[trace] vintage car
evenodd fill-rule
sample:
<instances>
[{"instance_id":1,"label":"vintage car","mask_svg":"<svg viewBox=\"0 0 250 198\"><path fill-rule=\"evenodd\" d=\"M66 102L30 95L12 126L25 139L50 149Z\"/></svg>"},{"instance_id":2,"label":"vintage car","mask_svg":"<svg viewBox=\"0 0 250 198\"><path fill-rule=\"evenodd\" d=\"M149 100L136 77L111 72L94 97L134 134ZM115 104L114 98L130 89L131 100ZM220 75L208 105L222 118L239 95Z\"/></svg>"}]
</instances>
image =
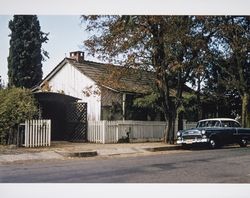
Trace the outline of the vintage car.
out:
<instances>
[{"instance_id":1,"label":"vintage car","mask_svg":"<svg viewBox=\"0 0 250 198\"><path fill-rule=\"evenodd\" d=\"M178 131L177 134L177 144L182 144L180 145L184 146L201 143L209 145L210 148L216 148L223 145L236 143L240 145L242 147L246 147L250 138L250 128L242 128L240 124L240 123L233 119L227 118L215 118L213 119L208 119L200 120L197 124L196 128L194 128L186 130Z\"/></svg>"}]
</instances>

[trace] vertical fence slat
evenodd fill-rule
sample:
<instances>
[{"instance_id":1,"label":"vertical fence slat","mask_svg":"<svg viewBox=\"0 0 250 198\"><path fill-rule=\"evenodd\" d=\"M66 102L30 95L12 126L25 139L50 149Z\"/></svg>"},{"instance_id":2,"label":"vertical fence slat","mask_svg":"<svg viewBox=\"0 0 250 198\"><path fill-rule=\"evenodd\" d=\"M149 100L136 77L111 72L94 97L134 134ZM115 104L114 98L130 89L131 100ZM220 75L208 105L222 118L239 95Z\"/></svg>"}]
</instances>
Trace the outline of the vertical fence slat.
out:
<instances>
[{"instance_id":1,"label":"vertical fence slat","mask_svg":"<svg viewBox=\"0 0 250 198\"><path fill-rule=\"evenodd\" d=\"M32 124L32 120L30 120L29 123L29 143L28 147L30 147L32 144L32 133L33 129Z\"/></svg>"},{"instance_id":2,"label":"vertical fence slat","mask_svg":"<svg viewBox=\"0 0 250 198\"><path fill-rule=\"evenodd\" d=\"M103 121L102 128L102 143L105 144L105 140L106 130L106 122L108 121Z\"/></svg>"},{"instance_id":3,"label":"vertical fence slat","mask_svg":"<svg viewBox=\"0 0 250 198\"><path fill-rule=\"evenodd\" d=\"M38 145L38 129L39 125L38 127L39 121L37 120L35 120L35 126L36 124L35 129L35 147L39 146Z\"/></svg>"},{"instance_id":4,"label":"vertical fence slat","mask_svg":"<svg viewBox=\"0 0 250 198\"><path fill-rule=\"evenodd\" d=\"M41 146L42 146L42 142L40 138L41 130L42 130L41 127L42 123L40 119L38 122L39 124L37 134L37 143Z\"/></svg>"},{"instance_id":5,"label":"vertical fence slat","mask_svg":"<svg viewBox=\"0 0 250 198\"><path fill-rule=\"evenodd\" d=\"M44 131L45 133L44 127L44 123L45 122L41 121L41 127L40 140L42 142L42 146L45 146L44 137L43 139L44 135Z\"/></svg>"},{"instance_id":6,"label":"vertical fence slat","mask_svg":"<svg viewBox=\"0 0 250 198\"><path fill-rule=\"evenodd\" d=\"M45 147L46 146L50 145L48 143L48 136L49 138L48 130L48 121L45 126L45 132L46 130L44 140Z\"/></svg>"},{"instance_id":7,"label":"vertical fence slat","mask_svg":"<svg viewBox=\"0 0 250 198\"><path fill-rule=\"evenodd\" d=\"M28 134L29 128L29 124L27 119L25 122L25 138L24 136L25 141L24 146L27 147L28 147L28 138L29 140L28 136L29 132Z\"/></svg>"},{"instance_id":8,"label":"vertical fence slat","mask_svg":"<svg viewBox=\"0 0 250 198\"><path fill-rule=\"evenodd\" d=\"M35 139L35 131L36 125L35 124L35 120L31 121L33 122L32 125L33 129L32 130L32 140L31 147L34 147Z\"/></svg>"},{"instance_id":9,"label":"vertical fence slat","mask_svg":"<svg viewBox=\"0 0 250 198\"><path fill-rule=\"evenodd\" d=\"M47 122L49 121L45 120L41 120L43 121L43 125L42 129L43 127L42 134L42 138L43 146L48 146L47 141L47 137L48 133L47 135L48 131L47 133L47 127L48 123Z\"/></svg>"},{"instance_id":10,"label":"vertical fence slat","mask_svg":"<svg viewBox=\"0 0 250 198\"><path fill-rule=\"evenodd\" d=\"M49 120L49 145L47 146L51 146L51 120Z\"/></svg>"}]
</instances>

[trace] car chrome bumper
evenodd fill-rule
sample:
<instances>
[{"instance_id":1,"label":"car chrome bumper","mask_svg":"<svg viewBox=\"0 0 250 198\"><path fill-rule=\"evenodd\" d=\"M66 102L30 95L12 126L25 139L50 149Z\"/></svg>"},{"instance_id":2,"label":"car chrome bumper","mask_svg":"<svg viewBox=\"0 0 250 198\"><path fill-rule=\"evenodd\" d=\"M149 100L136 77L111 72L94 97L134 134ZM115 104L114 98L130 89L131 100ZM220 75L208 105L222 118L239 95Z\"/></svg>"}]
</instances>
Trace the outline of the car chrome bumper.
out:
<instances>
[{"instance_id":1,"label":"car chrome bumper","mask_svg":"<svg viewBox=\"0 0 250 198\"><path fill-rule=\"evenodd\" d=\"M208 143L209 141L209 139L207 138L203 138L201 139L188 139L184 140L186 139L181 139L177 140L177 144L187 144L202 143Z\"/></svg>"}]
</instances>

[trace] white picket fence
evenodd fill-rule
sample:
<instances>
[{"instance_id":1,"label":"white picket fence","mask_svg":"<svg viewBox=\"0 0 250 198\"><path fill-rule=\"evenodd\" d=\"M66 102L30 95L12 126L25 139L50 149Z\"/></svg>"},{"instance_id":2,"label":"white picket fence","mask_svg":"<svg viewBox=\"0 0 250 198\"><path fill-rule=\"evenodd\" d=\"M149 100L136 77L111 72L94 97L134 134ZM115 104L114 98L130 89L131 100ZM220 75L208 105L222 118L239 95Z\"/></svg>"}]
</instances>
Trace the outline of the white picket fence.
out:
<instances>
[{"instance_id":1,"label":"white picket fence","mask_svg":"<svg viewBox=\"0 0 250 198\"><path fill-rule=\"evenodd\" d=\"M26 120L25 123L24 141L24 145L22 146L29 147L35 147L46 146L50 146L51 142L51 120Z\"/></svg>"},{"instance_id":2,"label":"white picket fence","mask_svg":"<svg viewBox=\"0 0 250 198\"><path fill-rule=\"evenodd\" d=\"M129 138L130 142L144 142L148 141L152 142L157 141L162 141L164 134L165 128L167 127L166 122L154 121L89 121L88 124L88 137L87 137L89 142L101 143L105 144L106 143L116 143L120 140L126 138L129 132ZM184 122L184 129L192 128L195 127L196 123L188 123ZM177 122L175 127L177 130Z\"/></svg>"},{"instance_id":3,"label":"white picket fence","mask_svg":"<svg viewBox=\"0 0 250 198\"><path fill-rule=\"evenodd\" d=\"M88 124L88 141L98 143L116 143L121 139L125 139L129 132L129 136L130 142L147 141L159 141L162 139L165 127L166 127L166 122L161 122L139 121L89 121Z\"/></svg>"}]
</instances>

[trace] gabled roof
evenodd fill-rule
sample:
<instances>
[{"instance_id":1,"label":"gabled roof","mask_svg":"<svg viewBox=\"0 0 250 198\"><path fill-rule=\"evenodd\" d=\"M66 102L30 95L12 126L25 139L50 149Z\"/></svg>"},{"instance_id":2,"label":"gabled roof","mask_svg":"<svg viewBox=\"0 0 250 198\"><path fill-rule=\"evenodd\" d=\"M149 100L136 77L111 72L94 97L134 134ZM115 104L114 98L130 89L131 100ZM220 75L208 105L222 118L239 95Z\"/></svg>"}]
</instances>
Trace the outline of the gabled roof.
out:
<instances>
[{"instance_id":1,"label":"gabled roof","mask_svg":"<svg viewBox=\"0 0 250 198\"><path fill-rule=\"evenodd\" d=\"M118 92L137 93L149 93L151 90L151 86L153 82L153 72L142 71L137 69L133 69L124 67L107 64L99 63L88 61L84 61L80 63L74 60L75 59L65 58L44 78L43 82L47 80L48 82L67 62L73 66L80 71L80 72L96 82L97 85L106 87L113 90Z\"/></svg>"},{"instance_id":2,"label":"gabled roof","mask_svg":"<svg viewBox=\"0 0 250 198\"><path fill-rule=\"evenodd\" d=\"M107 64L103 64L87 61L86 61L82 63L73 62L72 64L84 74L93 80L99 85L107 87L120 92L143 93L147 93L151 92L151 88L153 81L153 73L136 69L133 69L125 67L111 65Z\"/></svg>"},{"instance_id":3,"label":"gabled roof","mask_svg":"<svg viewBox=\"0 0 250 198\"><path fill-rule=\"evenodd\" d=\"M154 72L152 72L136 69L106 64L88 61L84 61L80 63L74 59L68 58L64 58L44 79L40 85L43 85L44 82L49 80L67 63L71 64L83 74L91 79L96 82L97 85L105 87L114 91L121 92L131 93L146 94L152 92L152 86L154 83ZM189 92L194 91L186 86L184 88L184 92ZM175 90L171 89L171 95L175 95Z\"/></svg>"}]
</instances>

